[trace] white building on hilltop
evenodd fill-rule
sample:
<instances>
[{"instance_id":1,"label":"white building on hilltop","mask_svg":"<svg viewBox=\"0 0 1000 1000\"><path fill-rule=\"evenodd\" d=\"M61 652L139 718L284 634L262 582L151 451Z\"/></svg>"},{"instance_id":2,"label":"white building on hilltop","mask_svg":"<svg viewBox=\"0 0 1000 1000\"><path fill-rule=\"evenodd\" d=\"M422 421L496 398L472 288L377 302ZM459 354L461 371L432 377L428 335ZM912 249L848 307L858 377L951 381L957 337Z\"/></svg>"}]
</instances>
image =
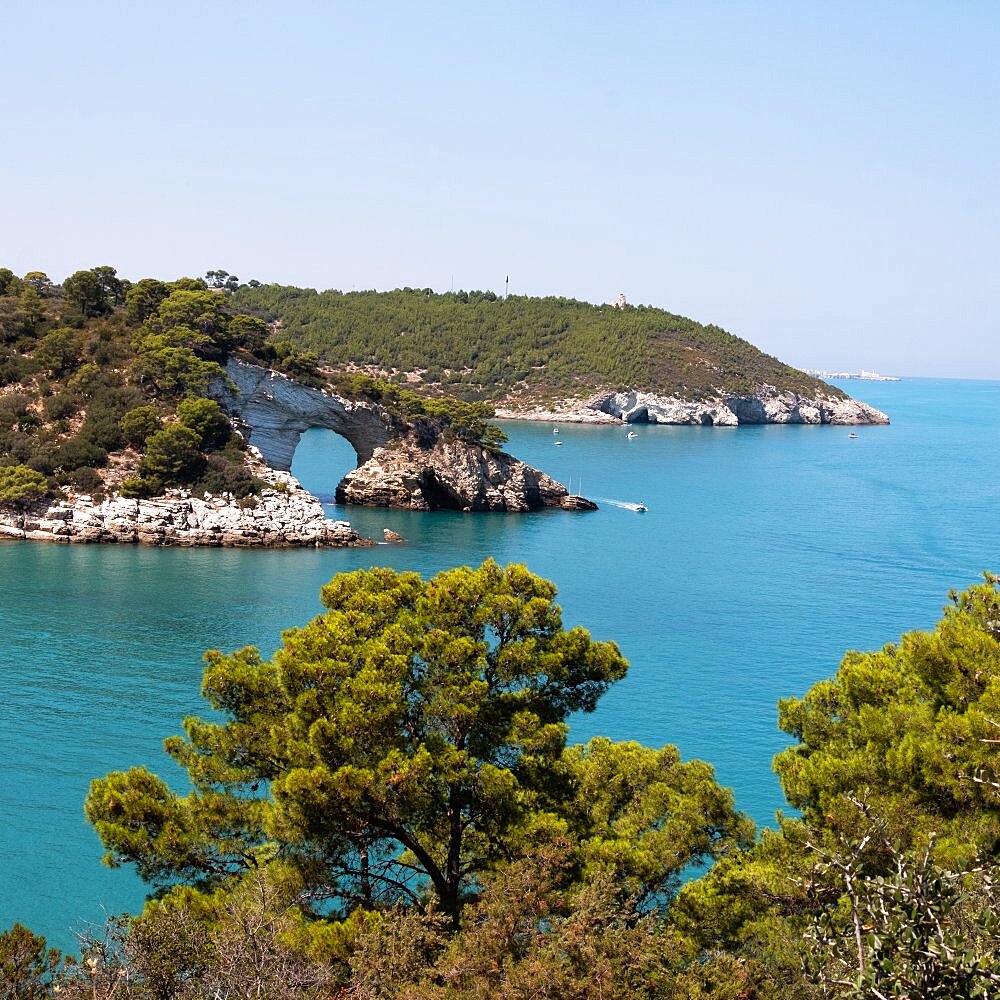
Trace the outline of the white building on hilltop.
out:
<instances>
[{"instance_id":1,"label":"white building on hilltop","mask_svg":"<svg viewBox=\"0 0 1000 1000\"><path fill-rule=\"evenodd\" d=\"M612 304L612 307L618 309L624 309L627 304L624 292L620 293Z\"/></svg>"}]
</instances>

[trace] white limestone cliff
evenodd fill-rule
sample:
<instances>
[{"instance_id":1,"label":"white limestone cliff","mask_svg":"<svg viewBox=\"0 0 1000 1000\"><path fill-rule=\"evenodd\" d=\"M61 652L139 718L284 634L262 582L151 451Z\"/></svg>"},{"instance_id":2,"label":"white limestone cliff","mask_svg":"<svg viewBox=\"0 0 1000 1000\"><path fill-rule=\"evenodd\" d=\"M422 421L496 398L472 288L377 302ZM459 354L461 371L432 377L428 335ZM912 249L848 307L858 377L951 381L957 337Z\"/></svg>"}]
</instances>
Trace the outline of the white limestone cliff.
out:
<instances>
[{"instance_id":1,"label":"white limestone cliff","mask_svg":"<svg viewBox=\"0 0 1000 1000\"><path fill-rule=\"evenodd\" d=\"M327 519L321 503L286 473L273 473L272 488L263 490L259 496L241 501L228 495L195 497L183 490L169 490L165 496L148 499L130 499L117 496L96 500L88 496L71 494L64 498L42 502L25 511L0 508L0 537L67 543L138 543L163 546L274 547L341 547L373 544L356 533L348 522Z\"/></svg>"},{"instance_id":2,"label":"white limestone cliff","mask_svg":"<svg viewBox=\"0 0 1000 1000\"><path fill-rule=\"evenodd\" d=\"M393 507L415 510L453 509L457 510L522 512L547 507L562 507L568 494L566 488L545 474L504 453L456 441L438 440L431 448L422 448L409 438L376 450L372 458L344 477L337 489L337 499L340 503Z\"/></svg>"},{"instance_id":3,"label":"white limestone cliff","mask_svg":"<svg viewBox=\"0 0 1000 1000\"><path fill-rule=\"evenodd\" d=\"M368 460L377 448L385 445L395 434L391 416L375 403L348 400L329 392L303 385L280 373L230 359L225 371L235 391L221 385L215 386L213 393L225 410L240 422L249 443L259 449L265 461L274 469L288 471L302 432L315 427L330 429L347 439L357 454L359 464Z\"/></svg>"},{"instance_id":4,"label":"white limestone cliff","mask_svg":"<svg viewBox=\"0 0 1000 1000\"><path fill-rule=\"evenodd\" d=\"M605 392L585 400L569 400L544 408L509 408L496 411L500 419L521 419L551 422L595 423L648 423L726 427L734 427L745 424L827 424L840 425L889 424L888 416L875 408L849 397L827 396L805 397L793 392L780 392L771 387L763 387L757 393L744 395L723 395L699 401L636 391Z\"/></svg>"},{"instance_id":5,"label":"white limestone cliff","mask_svg":"<svg viewBox=\"0 0 1000 1000\"><path fill-rule=\"evenodd\" d=\"M231 360L226 369L235 391L218 386L214 395L272 467L287 470L301 433L311 427L329 428L350 441L358 457L358 467L346 475L335 491L338 503L391 507L415 510L525 511L560 505L569 492L552 478L505 453L486 449L425 427L419 429L374 403L347 400L333 393L301 385L279 373Z\"/></svg>"}]
</instances>

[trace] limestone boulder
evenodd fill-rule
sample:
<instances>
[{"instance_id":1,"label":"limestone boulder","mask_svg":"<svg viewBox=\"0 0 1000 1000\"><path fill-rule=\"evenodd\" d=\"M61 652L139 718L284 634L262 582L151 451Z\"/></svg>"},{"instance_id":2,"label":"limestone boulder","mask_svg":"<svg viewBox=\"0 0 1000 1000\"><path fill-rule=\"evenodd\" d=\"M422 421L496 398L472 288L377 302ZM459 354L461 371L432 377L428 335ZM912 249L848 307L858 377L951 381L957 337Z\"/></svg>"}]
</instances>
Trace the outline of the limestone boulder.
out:
<instances>
[{"instance_id":1,"label":"limestone boulder","mask_svg":"<svg viewBox=\"0 0 1000 1000\"><path fill-rule=\"evenodd\" d=\"M568 490L552 478L505 453L456 441L439 440L431 447L425 449L412 439L404 439L376 450L371 459L346 476L337 487L336 498L339 503L394 507L416 510L529 511L560 505Z\"/></svg>"}]
</instances>

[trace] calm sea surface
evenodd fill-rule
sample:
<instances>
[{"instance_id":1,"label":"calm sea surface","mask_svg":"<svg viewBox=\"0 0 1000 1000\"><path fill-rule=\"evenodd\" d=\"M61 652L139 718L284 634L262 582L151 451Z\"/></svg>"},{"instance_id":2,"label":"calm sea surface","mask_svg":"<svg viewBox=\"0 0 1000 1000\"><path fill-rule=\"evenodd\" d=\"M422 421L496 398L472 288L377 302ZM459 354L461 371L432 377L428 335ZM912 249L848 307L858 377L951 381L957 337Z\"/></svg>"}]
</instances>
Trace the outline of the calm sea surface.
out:
<instances>
[{"instance_id":1,"label":"calm sea surface","mask_svg":"<svg viewBox=\"0 0 1000 1000\"><path fill-rule=\"evenodd\" d=\"M847 428L775 427L728 429L640 427L635 441L613 428L507 424L511 451L590 497L648 503L643 515L605 503L593 514L468 515L329 509L376 538L384 525L402 532L409 544L364 550L304 551L163 550L0 542L0 930L18 919L61 947L74 947L73 933L109 914L140 907L144 891L131 872L104 869L99 842L81 815L90 778L141 763L173 780L179 774L160 746L185 715L201 710L198 690L204 650L254 644L272 653L284 627L305 622L320 610L318 588L338 571L379 564L431 573L461 563L518 561L558 584L566 623L586 625L597 638L617 640L631 664L630 675L607 695L595 713L573 719L573 738L603 734L653 745L676 743L686 757L706 758L759 824L769 823L783 802L769 762L786 741L776 727L776 702L833 673L844 650L877 648L910 628L932 626L951 587L965 588L985 569L1000 569L1000 382L908 380L894 384L845 383L843 387L892 415L892 427L860 429L852 441ZM348 445L326 431L305 435L292 470L314 491L328 494L354 462Z\"/></svg>"}]
</instances>

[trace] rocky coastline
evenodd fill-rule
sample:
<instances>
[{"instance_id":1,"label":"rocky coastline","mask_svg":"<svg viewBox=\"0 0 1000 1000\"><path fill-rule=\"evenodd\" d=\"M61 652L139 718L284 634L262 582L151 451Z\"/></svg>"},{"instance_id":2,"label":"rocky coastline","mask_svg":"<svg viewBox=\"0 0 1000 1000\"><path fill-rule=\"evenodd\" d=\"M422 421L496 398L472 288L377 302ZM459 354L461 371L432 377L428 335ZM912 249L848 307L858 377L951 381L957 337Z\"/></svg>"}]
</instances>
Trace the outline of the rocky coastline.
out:
<instances>
[{"instance_id":1,"label":"rocky coastline","mask_svg":"<svg viewBox=\"0 0 1000 1000\"><path fill-rule=\"evenodd\" d=\"M272 547L337 547L375 544L357 533L348 522L327 519L321 503L287 471L301 432L313 426L329 427L349 440L357 453L359 466L344 477L335 491L337 503L426 511L439 510L522 512L551 507L573 510L595 509L591 501L571 496L562 484L508 454L440 434L431 442L376 404L347 400L327 391L306 387L276 372L231 361L227 371L231 382L218 396L248 441L247 464L268 486L257 496L239 500L230 495L197 497L178 489L152 499L129 499L114 493L96 497L70 492L27 509L0 508L0 538L65 543L134 543L162 546ZM723 395L700 402L642 392L602 392L586 400L565 400L546 407L498 408L498 418L599 424L644 423L729 427L745 424L888 424L888 416L864 403L839 395L807 397L766 386L751 396Z\"/></svg>"},{"instance_id":2,"label":"rocky coastline","mask_svg":"<svg viewBox=\"0 0 1000 1000\"><path fill-rule=\"evenodd\" d=\"M544 407L497 407L497 419L602 424L638 423L726 427L766 424L886 425L890 420L885 413L850 397L824 396L807 397L765 386L756 393L747 395L720 394L714 398L696 401L635 391L599 393L586 400L566 400Z\"/></svg>"},{"instance_id":3,"label":"rocky coastline","mask_svg":"<svg viewBox=\"0 0 1000 1000\"><path fill-rule=\"evenodd\" d=\"M362 546L375 544L357 533L348 522L328 520L320 502L287 473L270 472L270 487L251 499L240 501L228 495L195 497L183 490L169 490L165 496L148 499L129 499L115 495L99 500L85 495L69 494L57 500L44 501L24 511L0 508L0 538L61 543L134 543L158 546L261 547L273 548Z\"/></svg>"},{"instance_id":4,"label":"rocky coastline","mask_svg":"<svg viewBox=\"0 0 1000 1000\"><path fill-rule=\"evenodd\" d=\"M145 499L123 498L109 481L106 497L67 492L24 509L0 507L0 538L61 543L134 543L158 546L269 547L335 547L373 545L346 522L327 519L320 500L304 489L288 470L301 434L311 427L326 427L345 437L354 447L360 464L337 486L337 503L426 511L439 510L525 512L553 506L569 510L593 510L597 506L583 498L569 496L567 489L550 477L503 452L440 435L428 442L412 427L375 404L344 399L333 393L305 386L277 372L230 361L228 385L217 387L217 395L247 443L246 462L251 472L268 485L257 495L239 500L228 494L195 496L188 490L170 489L162 496ZM402 541L401 536L386 530L385 541Z\"/></svg>"},{"instance_id":5,"label":"rocky coastline","mask_svg":"<svg viewBox=\"0 0 1000 1000\"><path fill-rule=\"evenodd\" d=\"M445 509L475 512L525 512L553 506L570 510L593 509L567 499L570 493L562 484L504 452L467 442L442 430L423 429L373 403L346 399L331 391L305 386L278 372L233 360L227 365L228 385L216 387L216 398L271 469L288 469L302 432L313 427L328 428L346 439L354 448L359 464L336 486L337 503L425 511Z\"/></svg>"},{"instance_id":6,"label":"rocky coastline","mask_svg":"<svg viewBox=\"0 0 1000 1000\"><path fill-rule=\"evenodd\" d=\"M337 487L336 498L338 503L420 510L448 509L470 511L524 512L549 507L569 509L588 509L573 504L566 488L544 473L506 454L456 441L439 440L427 449L410 439L404 439L377 450L369 460L347 474Z\"/></svg>"}]
</instances>

